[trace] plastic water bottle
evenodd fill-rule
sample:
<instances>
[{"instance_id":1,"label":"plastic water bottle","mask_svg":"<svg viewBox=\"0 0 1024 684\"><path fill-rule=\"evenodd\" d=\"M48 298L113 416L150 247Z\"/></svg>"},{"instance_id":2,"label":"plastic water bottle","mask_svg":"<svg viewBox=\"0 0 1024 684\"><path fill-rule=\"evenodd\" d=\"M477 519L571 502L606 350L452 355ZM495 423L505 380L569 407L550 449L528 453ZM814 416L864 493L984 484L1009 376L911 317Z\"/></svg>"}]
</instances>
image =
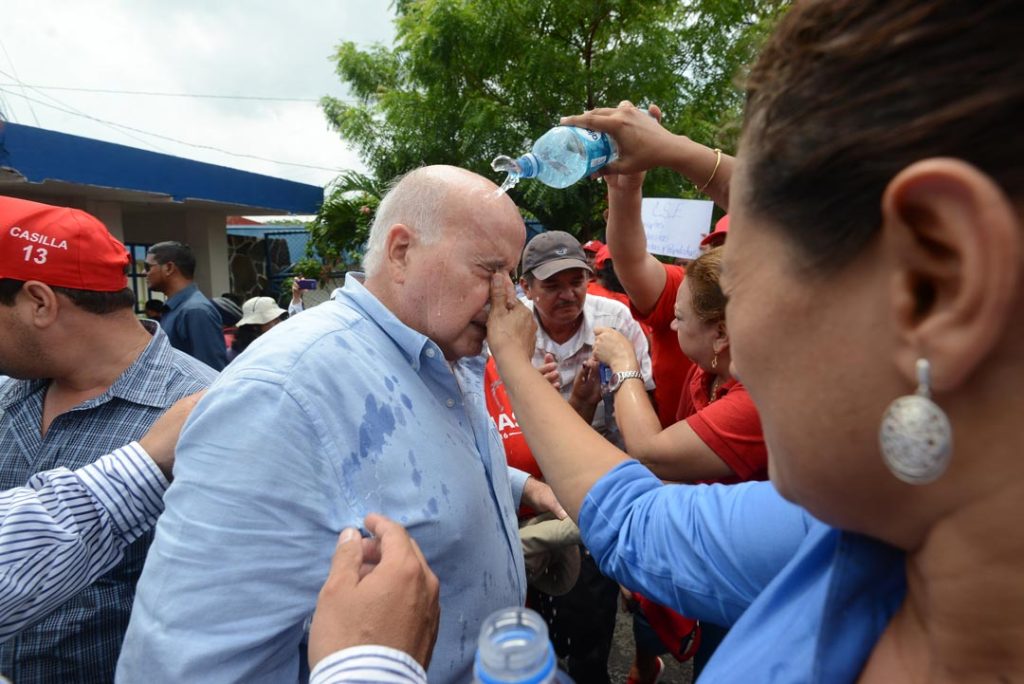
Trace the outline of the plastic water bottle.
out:
<instances>
[{"instance_id":1,"label":"plastic water bottle","mask_svg":"<svg viewBox=\"0 0 1024 684\"><path fill-rule=\"evenodd\" d=\"M534 178L551 187L565 188L592 174L618 157L618 151L614 140L605 133L571 126L558 126L549 130L534 143L530 152L514 160L506 156L499 156L491 163L494 171L505 171L517 181L521 178Z\"/></svg>"},{"instance_id":2,"label":"plastic water bottle","mask_svg":"<svg viewBox=\"0 0 1024 684\"><path fill-rule=\"evenodd\" d=\"M547 627L540 615L534 611L523 607L514 607L496 611L486 618L481 628L474 668L474 684L572 684L572 680L564 673L558 670L554 650L549 640Z\"/></svg>"}]
</instances>

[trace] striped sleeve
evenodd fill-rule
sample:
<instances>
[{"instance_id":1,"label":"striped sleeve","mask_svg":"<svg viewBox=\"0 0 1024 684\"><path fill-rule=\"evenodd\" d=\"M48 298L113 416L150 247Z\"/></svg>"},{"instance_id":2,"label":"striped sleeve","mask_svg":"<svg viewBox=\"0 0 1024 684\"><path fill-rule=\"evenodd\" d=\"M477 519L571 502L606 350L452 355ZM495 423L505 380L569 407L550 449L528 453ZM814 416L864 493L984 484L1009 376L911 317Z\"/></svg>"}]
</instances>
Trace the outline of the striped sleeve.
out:
<instances>
[{"instance_id":1,"label":"striped sleeve","mask_svg":"<svg viewBox=\"0 0 1024 684\"><path fill-rule=\"evenodd\" d=\"M402 651L382 646L367 645L348 648L334 653L322 659L312 671L309 684L426 684L427 680L425 671L412 657Z\"/></svg>"},{"instance_id":2,"label":"striped sleeve","mask_svg":"<svg viewBox=\"0 0 1024 684\"><path fill-rule=\"evenodd\" d=\"M133 442L76 471L60 468L33 475L26 486L0 492L0 643L26 625L60 605L121 560L123 549L151 527L162 510L162 495L169 483L138 443Z\"/></svg>"}]
</instances>

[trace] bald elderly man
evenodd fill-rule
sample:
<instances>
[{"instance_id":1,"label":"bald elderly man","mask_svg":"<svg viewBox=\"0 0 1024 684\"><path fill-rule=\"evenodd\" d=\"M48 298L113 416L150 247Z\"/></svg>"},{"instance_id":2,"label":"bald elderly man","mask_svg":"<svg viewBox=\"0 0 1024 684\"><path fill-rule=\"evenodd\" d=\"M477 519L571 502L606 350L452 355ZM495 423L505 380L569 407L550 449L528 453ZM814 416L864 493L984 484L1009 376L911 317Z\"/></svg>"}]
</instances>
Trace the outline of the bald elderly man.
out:
<instances>
[{"instance_id":1,"label":"bald elderly man","mask_svg":"<svg viewBox=\"0 0 1024 684\"><path fill-rule=\"evenodd\" d=\"M142 578L118 669L119 682L294 682L299 675L300 644L340 530L359 526L368 513L383 513L406 527L441 582L441 623L428 674L430 682L469 682L480 623L493 610L523 603L526 584L515 513L521 499L536 508L563 513L546 485L508 468L500 438L489 418L482 393L487 310L491 274L513 270L524 244L525 228L515 204L484 178L454 167L426 167L408 173L391 188L377 211L364 262L365 277L351 272L333 299L269 331L223 372L186 426L179 443L175 475Z\"/></svg>"}]
</instances>

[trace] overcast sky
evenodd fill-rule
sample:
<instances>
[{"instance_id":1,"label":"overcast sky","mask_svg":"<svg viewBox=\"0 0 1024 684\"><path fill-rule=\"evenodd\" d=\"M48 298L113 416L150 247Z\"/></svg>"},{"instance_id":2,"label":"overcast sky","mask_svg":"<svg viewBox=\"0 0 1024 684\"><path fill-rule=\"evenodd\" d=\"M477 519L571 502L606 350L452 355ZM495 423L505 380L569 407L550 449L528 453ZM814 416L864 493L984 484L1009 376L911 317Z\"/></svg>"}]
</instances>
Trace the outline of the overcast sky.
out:
<instances>
[{"instance_id":1,"label":"overcast sky","mask_svg":"<svg viewBox=\"0 0 1024 684\"><path fill-rule=\"evenodd\" d=\"M390 45L394 34L389 0L305 0L298 2L259 0L3 0L0 15L0 110L8 120L323 186L338 173L332 169L363 168L356 155L329 128L317 102L278 102L90 93L40 88L44 86L91 89L316 99L324 95L347 97L330 58L335 45L348 39L366 47L378 41ZM270 159L264 161L198 148L59 111L55 107L189 143ZM276 163L289 162L327 168L313 169Z\"/></svg>"}]
</instances>

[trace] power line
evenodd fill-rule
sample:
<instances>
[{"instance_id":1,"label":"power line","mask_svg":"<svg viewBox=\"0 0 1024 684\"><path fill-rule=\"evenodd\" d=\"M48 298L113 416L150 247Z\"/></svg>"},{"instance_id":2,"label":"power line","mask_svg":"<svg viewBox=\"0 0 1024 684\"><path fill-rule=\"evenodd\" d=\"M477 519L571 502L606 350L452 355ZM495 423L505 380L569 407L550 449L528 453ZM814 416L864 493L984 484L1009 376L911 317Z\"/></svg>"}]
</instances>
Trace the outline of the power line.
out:
<instances>
[{"instance_id":1,"label":"power line","mask_svg":"<svg viewBox=\"0 0 1024 684\"><path fill-rule=\"evenodd\" d=\"M36 89L31 86L24 86L17 77L0 70L0 74L15 79L18 83L24 87L31 89L60 106L70 110L75 115L86 117L90 116L80 110L50 95ZM111 124L98 120L97 122L109 129L114 131L149 148L153 148L161 152L168 153L168 151L160 146L154 143L122 130ZM28 96L12 93L17 96L26 97ZM36 119L37 127L39 124L38 119ZM35 118L34 110L33 117Z\"/></svg>"},{"instance_id":2,"label":"power line","mask_svg":"<svg viewBox=\"0 0 1024 684\"><path fill-rule=\"evenodd\" d=\"M139 133L163 140L191 147L213 151L235 157L246 158L278 164L340 173L342 169L292 162L282 161L250 154L233 152L214 146L190 142L111 121L58 106L15 92L0 87L0 92L19 97L68 114L85 118L96 122Z\"/></svg>"},{"instance_id":3,"label":"power line","mask_svg":"<svg viewBox=\"0 0 1024 684\"><path fill-rule=\"evenodd\" d=\"M37 90L52 90L104 94L146 96L206 99L214 99L252 101L293 102L310 103L320 103L320 98L300 98L265 96L232 95L197 93L168 92L133 90L90 88L23 84L19 80L19 83L0 83L0 86L9 86L22 85ZM343 100L354 104L356 100Z\"/></svg>"},{"instance_id":4,"label":"power line","mask_svg":"<svg viewBox=\"0 0 1024 684\"><path fill-rule=\"evenodd\" d=\"M23 89L24 91L24 84L22 84L17 74L16 68L2 40L0 40L0 49L2 49L6 57L12 71L14 80L21 84ZM36 124L38 127L39 122L35 112L30 103L29 105L29 109Z\"/></svg>"}]
</instances>

